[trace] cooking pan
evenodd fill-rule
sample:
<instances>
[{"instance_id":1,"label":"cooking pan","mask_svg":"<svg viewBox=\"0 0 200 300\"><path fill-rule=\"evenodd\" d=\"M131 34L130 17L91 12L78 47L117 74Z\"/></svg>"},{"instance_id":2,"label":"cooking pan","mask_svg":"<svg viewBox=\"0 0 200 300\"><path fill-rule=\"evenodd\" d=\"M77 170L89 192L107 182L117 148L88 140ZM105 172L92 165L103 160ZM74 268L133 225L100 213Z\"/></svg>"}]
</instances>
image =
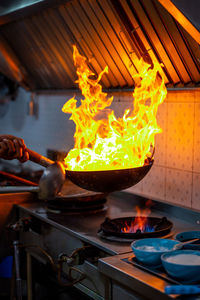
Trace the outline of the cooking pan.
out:
<instances>
[{"instance_id":1,"label":"cooking pan","mask_svg":"<svg viewBox=\"0 0 200 300\"><path fill-rule=\"evenodd\" d=\"M66 173L67 177L75 184L87 190L98 192L108 193L121 190L126 189L138 183L149 171L153 164L153 159L149 163L141 167L126 169L113 170L97 171L74 171L68 170Z\"/></svg>"},{"instance_id":2,"label":"cooking pan","mask_svg":"<svg viewBox=\"0 0 200 300\"><path fill-rule=\"evenodd\" d=\"M125 169L114 170L96 171L77 171L65 170L64 165L59 162L55 162L29 149L26 149L29 153L30 160L43 166L48 168L44 172L41 178L40 183L40 198L52 198L59 192L66 177L70 179L73 183L84 189L96 192L108 193L120 190L126 189L138 183L149 171L153 164L153 159L151 158L141 167Z\"/></svg>"},{"instance_id":3,"label":"cooking pan","mask_svg":"<svg viewBox=\"0 0 200 300\"><path fill-rule=\"evenodd\" d=\"M27 148L29 155L30 160L45 167L45 169L39 183L39 199L54 199L61 189L66 177L70 179L73 183L82 188L91 191L104 193L108 193L120 190L126 189L138 183L149 171L153 164L153 159L149 158L147 162L142 167L125 169L114 170L96 171L76 171L66 170L64 166L61 162L55 162L43 156L32 150Z\"/></svg>"}]
</instances>

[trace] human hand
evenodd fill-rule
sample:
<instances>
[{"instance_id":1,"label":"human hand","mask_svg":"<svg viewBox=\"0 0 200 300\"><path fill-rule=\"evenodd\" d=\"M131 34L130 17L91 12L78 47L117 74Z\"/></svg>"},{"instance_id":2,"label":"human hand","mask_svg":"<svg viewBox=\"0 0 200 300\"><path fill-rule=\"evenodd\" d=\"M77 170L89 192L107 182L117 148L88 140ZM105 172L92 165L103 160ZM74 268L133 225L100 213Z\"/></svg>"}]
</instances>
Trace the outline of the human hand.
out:
<instances>
[{"instance_id":1,"label":"human hand","mask_svg":"<svg viewBox=\"0 0 200 300\"><path fill-rule=\"evenodd\" d=\"M21 162L24 162L28 160L29 158L29 154L26 149L26 146L23 139L10 135L0 135L0 158L2 158L8 160L17 159Z\"/></svg>"}]
</instances>

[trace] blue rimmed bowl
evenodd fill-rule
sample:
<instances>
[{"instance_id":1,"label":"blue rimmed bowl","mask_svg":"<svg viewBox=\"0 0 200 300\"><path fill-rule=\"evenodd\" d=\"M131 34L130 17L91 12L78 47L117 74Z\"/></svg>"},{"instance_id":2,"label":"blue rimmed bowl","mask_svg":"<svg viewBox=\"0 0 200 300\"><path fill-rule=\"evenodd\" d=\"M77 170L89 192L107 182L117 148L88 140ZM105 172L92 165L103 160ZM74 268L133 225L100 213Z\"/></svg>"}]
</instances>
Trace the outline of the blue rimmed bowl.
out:
<instances>
[{"instance_id":1,"label":"blue rimmed bowl","mask_svg":"<svg viewBox=\"0 0 200 300\"><path fill-rule=\"evenodd\" d=\"M161 258L162 264L165 270L171 277L187 282L197 282L200 278L200 253L199 251L189 250L175 250L177 251L173 251L163 254L162 254Z\"/></svg>"},{"instance_id":2,"label":"blue rimmed bowl","mask_svg":"<svg viewBox=\"0 0 200 300\"><path fill-rule=\"evenodd\" d=\"M132 242L131 247L138 261L142 262L143 264L150 265L161 265L161 255L164 253L171 251L175 245L179 243L178 241L168 239L156 238L148 238L146 239L142 239Z\"/></svg>"}]
</instances>

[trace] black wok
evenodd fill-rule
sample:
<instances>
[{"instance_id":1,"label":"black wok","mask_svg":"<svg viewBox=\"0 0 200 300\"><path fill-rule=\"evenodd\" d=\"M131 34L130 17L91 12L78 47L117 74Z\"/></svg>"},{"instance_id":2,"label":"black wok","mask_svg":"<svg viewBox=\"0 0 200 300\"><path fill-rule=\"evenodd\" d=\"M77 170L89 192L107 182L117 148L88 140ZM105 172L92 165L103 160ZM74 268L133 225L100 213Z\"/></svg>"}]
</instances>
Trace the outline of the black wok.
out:
<instances>
[{"instance_id":1,"label":"black wok","mask_svg":"<svg viewBox=\"0 0 200 300\"><path fill-rule=\"evenodd\" d=\"M70 170L66 171L66 176L75 184L87 190L98 192L108 193L111 192L126 189L138 183L148 172L153 164L153 159L149 163L141 167L126 169L113 170L97 171L72 171Z\"/></svg>"},{"instance_id":2,"label":"black wok","mask_svg":"<svg viewBox=\"0 0 200 300\"><path fill-rule=\"evenodd\" d=\"M135 168L114 170L96 171L78 171L64 170L64 166L59 162L56 163L44 157L33 151L28 149L29 155L31 160L44 166L47 167L42 176L40 182L40 198L53 198L61 189L62 185L64 182L65 177L69 178L73 183L84 189L92 191L99 192L108 193L120 190L126 189L138 183L149 171L153 164L153 159L149 159L147 163L144 166Z\"/></svg>"}]
</instances>

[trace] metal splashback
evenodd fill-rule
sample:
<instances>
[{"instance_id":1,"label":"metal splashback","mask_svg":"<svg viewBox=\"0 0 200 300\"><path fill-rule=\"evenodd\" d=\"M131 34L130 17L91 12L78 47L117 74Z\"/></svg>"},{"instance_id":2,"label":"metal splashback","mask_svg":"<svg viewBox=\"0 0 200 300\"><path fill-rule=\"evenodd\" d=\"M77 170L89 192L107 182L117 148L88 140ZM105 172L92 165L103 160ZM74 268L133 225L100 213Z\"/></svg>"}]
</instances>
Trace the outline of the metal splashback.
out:
<instances>
[{"instance_id":1,"label":"metal splashback","mask_svg":"<svg viewBox=\"0 0 200 300\"><path fill-rule=\"evenodd\" d=\"M20 10L20 14L13 10L6 15L6 11L1 13L0 30L0 72L15 80L27 89L33 90L50 89L66 89L77 88L75 81L77 77L72 58L72 44L76 44L80 52L87 57L93 72L98 74L108 65L109 73L102 78L103 88L131 88L135 86L131 75L138 72L134 60L142 57L150 63L157 61L164 64L163 73L167 87L199 86L200 82L200 49L198 43L192 37L157 0L86 0L60 1L53 1L32 1L32 15L30 8L25 5Z\"/></svg>"}]
</instances>

